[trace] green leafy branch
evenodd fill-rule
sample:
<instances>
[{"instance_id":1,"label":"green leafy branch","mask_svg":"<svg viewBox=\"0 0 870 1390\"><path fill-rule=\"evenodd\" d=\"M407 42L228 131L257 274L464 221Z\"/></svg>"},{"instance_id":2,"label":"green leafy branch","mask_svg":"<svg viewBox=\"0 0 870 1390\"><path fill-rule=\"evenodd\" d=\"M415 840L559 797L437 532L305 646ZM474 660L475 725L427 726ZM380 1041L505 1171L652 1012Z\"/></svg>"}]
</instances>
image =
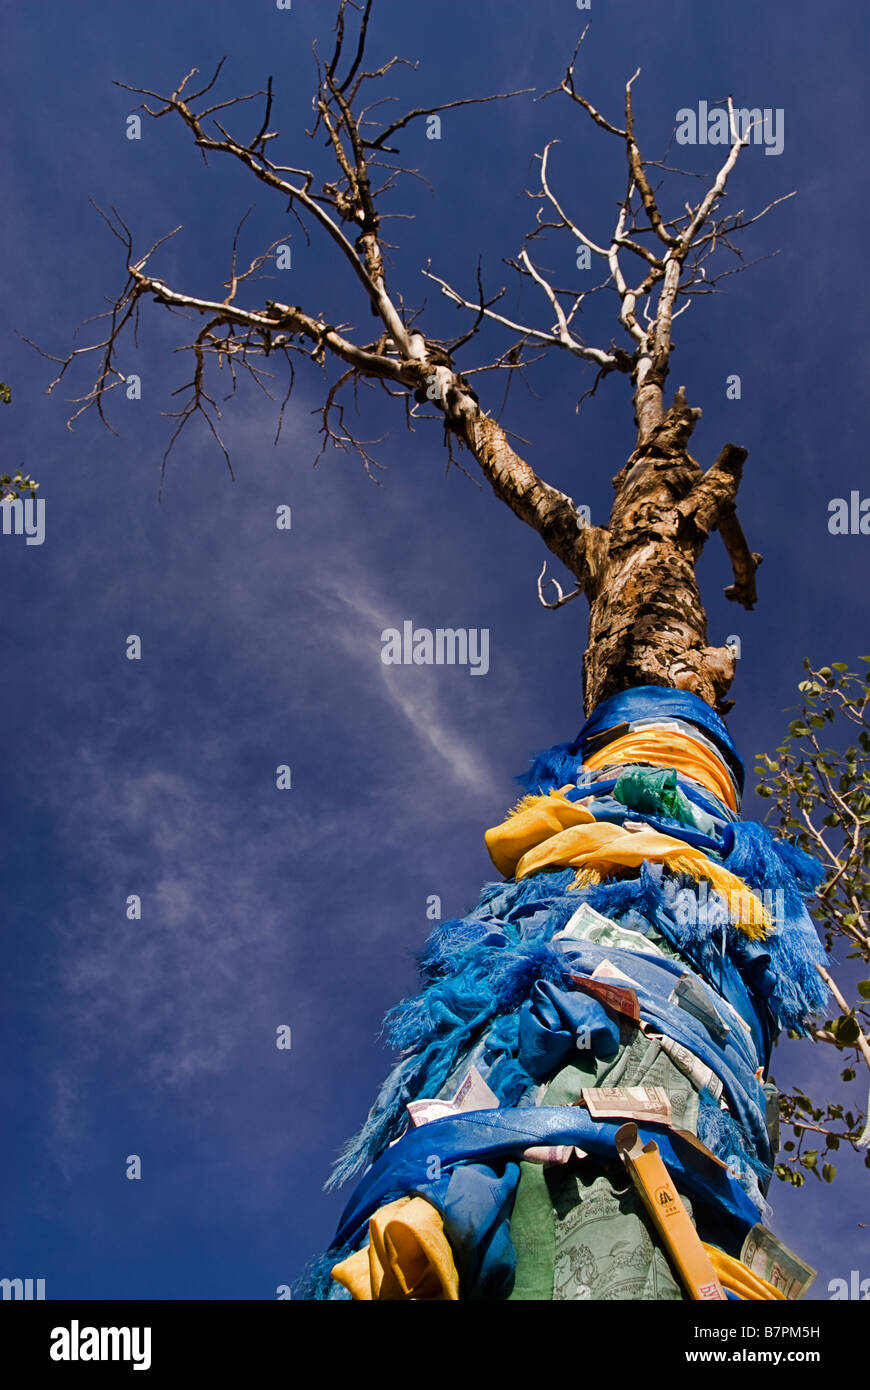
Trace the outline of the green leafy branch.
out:
<instances>
[{"instance_id":1,"label":"green leafy branch","mask_svg":"<svg viewBox=\"0 0 870 1390\"><path fill-rule=\"evenodd\" d=\"M34 497L40 485L28 475L23 474L19 467L14 475L6 474L0 476L0 504L7 499L20 499L23 495ZM0 403L11 404L11 388L6 383L0 382Z\"/></svg>"},{"instance_id":2,"label":"green leafy branch","mask_svg":"<svg viewBox=\"0 0 870 1390\"><path fill-rule=\"evenodd\" d=\"M805 659L806 677L798 685L803 704L775 758L761 753L756 771L762 779L756 793L773 803L766 819L776 821L779 831L822 863L827 872L810 908L821 929L827 952L847 946L846 958L870 963L870 686L870 672L862 676L840 661L816 669ZM864 1156L865 1165L870 1167L870 1154L863 1153L870 1140L867 1113L834 1104L818 1105L798 1087L780 1097L780 1115L796 1136L782 1145L786 1156L774 1168L778 1177L800 1187L808 1170L824 1181L833 1181L837 1168L824 1160L843 1143ZM870 1071L870 978L856 982L854 1002L848 1000L825 967L818 967L840 1012L811 1030L811 1037L847 1056L840 1080L854 1082L863 1063ZM824 1148L804 1148L805 1140L814 1133L822 1137ZM840 747L828 746L829 737Z\"/></svg>"}]
</instances>

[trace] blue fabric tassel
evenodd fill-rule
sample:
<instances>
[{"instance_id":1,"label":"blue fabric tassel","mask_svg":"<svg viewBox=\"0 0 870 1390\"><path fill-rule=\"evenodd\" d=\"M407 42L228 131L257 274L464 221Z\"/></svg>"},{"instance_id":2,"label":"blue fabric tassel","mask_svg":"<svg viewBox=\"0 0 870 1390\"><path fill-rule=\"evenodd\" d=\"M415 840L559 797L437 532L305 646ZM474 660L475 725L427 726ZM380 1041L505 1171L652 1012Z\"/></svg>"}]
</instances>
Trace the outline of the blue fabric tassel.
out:
<instances>
[{"instance_id":1,"label":"blue fabric tassel","mask_svg":"<svg viewBox=\"0 0 870 1390\"><path fill-rule=\"evenodd\" d=\"M537 794L548 791L553 787L560 787L576 781L582 760L579 753L579 745L575 742L558 744L534 754L531 760L529 769L516 779L527 792Z\"/></svg>"},{"instance_id":2,"label":"blue fabric tassel","mask_svg":"<svg viewBox=\"0 0 870 1390\"><path fill-rule=\"evenodd\" d=\"M824 949L804 905L804 894L812 893L825 876L823 866L785 839L772 837L763 825L755 822L740 822L729 826L725 834L725 867L742 879L752 888L772 898L775 926L763 943L769 955L769 972L774 982L769 1001L778 1025L806 1034L808 1017L825 1006L829 992L815 967L825 961Z\"/></svg>"},{"instance_id":3,"label":"blue fabric tassel","mask_svg":"<svg viewBox=\"0 0 870 1390\"><path fill-rule=\"evenodd\" d=\"M766 1220L769 1215L769 1208L765 1198L772 1175L772 1168L761 1161L752 1151L752 1142L734 1117L722 1109L709 1091L702 1089L699 1094L698 1137L713 1153L729 1166Z\"/></svg>"}]
</instances>

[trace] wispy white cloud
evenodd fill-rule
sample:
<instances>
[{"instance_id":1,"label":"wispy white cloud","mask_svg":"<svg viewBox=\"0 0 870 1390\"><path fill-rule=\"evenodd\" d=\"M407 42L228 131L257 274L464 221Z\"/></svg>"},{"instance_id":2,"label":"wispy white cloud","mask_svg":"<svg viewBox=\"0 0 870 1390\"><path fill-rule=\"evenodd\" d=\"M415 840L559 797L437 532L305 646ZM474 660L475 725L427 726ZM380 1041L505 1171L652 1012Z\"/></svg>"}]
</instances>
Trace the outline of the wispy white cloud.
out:
<instances>
[{"instance_id":1,"label":"wispy white cloud","mask_svg":"<svg viewBox=\"0 0 870 1390\"><path fill-rule=\"evenodd\" d=\"M70 889L68 916L56 927L61 943L55 959L68 1017L70 1046L54 1074L54 1127L65 1151L73 1142L79 1077L109 1046L134 1080L170 1089L223 1069L249 1031L252 1016L263 1019L263 1048L267 1048L287 992L274 977L276 962L287 957L288 912L274 895L275 868L286 848L277 831L247 830L214 800L210 786L175 772L155 769L119 775L115 759L100 760L89 750L82 753L72 783L76 790L55 815L61 842L88 847L78 858L86 870L87 888ZM127 895L142 896L142 920L126 917Z\"/></svg>"},{"instance_id":2,"label":"wispy white cloud","mask_svg":"<svg viewBox=\"0 0 870 1390\"><path fill-rule=\"evenodd\" d=\"M450 719L445 711L440 677L444 672L434 667L405 668L387 665L380 661L380 633L396 623L371 584L357 579L349 590L335 586L329 591L339 603L363 618L368 626L362 629L356 624L338 627L337 634L345 650L364 670L369 680L377 672L386 696L410 724L424 749L442 763L452 780L468 793L489 800L498 793L498 786L481 756Z\"/></svg>"}]
</instances>

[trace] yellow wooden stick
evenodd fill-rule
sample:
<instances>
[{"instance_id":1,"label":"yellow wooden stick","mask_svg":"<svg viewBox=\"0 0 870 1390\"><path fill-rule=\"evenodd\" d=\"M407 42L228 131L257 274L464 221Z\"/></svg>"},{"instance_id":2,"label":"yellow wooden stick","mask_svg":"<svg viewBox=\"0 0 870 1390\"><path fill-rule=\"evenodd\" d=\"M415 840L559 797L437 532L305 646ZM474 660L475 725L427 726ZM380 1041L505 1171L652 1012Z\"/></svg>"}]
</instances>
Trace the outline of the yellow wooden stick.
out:
<instances>
[{"instance_id":1,"label":"yellow wooden stick","mask_svg":"<svg viewBox=\"0 0 870 1390\"><path fill-rule=\"evenodd\" d=\"M657 1145L651 1141L642 1147L636 1124L630 1123L622 1126L615 1135L617 1150L678 1274L691 1298L696 1301L726 1301L727 1297L709 1255L705 1249L662 1159Z\"/></svg>"}]
</instances>

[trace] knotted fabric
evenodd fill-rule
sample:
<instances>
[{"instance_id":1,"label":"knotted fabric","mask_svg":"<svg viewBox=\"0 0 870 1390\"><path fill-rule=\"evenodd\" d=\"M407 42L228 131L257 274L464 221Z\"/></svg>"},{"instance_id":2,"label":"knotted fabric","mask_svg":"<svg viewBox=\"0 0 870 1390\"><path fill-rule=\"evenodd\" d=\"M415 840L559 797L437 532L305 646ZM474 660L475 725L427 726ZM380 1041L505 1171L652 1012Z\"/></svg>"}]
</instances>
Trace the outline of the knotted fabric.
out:
<instances>
[{"instance_id":1,"label":"knotted fabric","mask_svg":"<svg viewBox=\"0 0 870 1390\"><path fill-rule=\"evenodd\" d=\"M684 733L679 734L661 729L650 729L629 733L613 741L584 759L584 768L590 772L607 766L630 763L648 763L654 766L671 768L686 775L705 787L734 812L738 809L734 783L724 763L706 745Z\"/></svg>"},{"instance_id":2,"label":"knotted fabric","mask_svg":"<svg viewBox=\"0 0 870 1390\"><path fill-rule=\"evenodd\" d=\"M686 873L697 881L706 879L730 901L732 921L743 929L749 937L762 937L771 926L770 913L740 878L684 841L645 826L633 832L618 824L596 821L589 810L578 803L565 801L565 788L538 798L526 798L504 822L486 832L486 845L496 867L506 874L512 872L518 881L547 869L566 867L578 869L578 887L624 869L637 869L646 861L664 864L673 871Z\"/></svg>"}]
</instances>

